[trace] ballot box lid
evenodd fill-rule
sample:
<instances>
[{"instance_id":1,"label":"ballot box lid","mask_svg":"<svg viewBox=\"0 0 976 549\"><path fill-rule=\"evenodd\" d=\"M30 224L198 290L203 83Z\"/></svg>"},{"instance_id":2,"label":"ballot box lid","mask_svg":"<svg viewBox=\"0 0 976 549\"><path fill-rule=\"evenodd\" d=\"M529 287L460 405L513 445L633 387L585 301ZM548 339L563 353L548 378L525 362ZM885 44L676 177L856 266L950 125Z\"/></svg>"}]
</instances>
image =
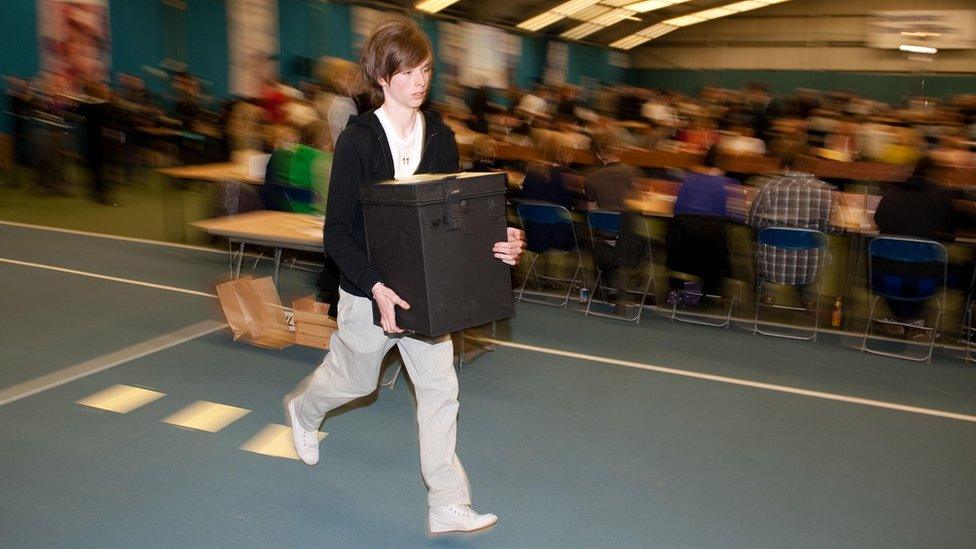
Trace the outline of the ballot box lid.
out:
<instances>
[{"instance_id":1,"label":"ballot box lid","mask_svg":"<svg viewBox=\"0 0 976 549\"><path fill-rule=\"evenodd\" d=\"M422 205L442 203L450 199L469 199L506 193L507 187L507 174L503 172L466 172L453 174L420 174L397 180L390 180L362 187L360 191L361 201L365 204L379 204Z\"/></svg>"}]
</instances>

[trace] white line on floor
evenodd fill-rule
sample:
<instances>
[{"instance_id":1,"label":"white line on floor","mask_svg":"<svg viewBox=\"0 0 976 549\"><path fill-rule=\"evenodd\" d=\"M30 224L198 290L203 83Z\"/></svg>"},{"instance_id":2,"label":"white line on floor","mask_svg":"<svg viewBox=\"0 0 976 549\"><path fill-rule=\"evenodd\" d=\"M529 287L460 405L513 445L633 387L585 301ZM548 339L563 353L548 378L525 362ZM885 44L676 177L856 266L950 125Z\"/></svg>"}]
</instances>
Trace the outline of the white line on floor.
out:
<instances>
[{"instance_id":1,"label":"white line on floor","mask_svg":"<svg viewBox=\"0 0 976 549\"><path fill-rule=\"evenodd\" d=\"M43 264L22 261L4 258L0 258L0 263L4 263L65 273L116 282L164 290L210 298L217 299L217 295L178 287L157 284L124 278L105 275Z\"/></svg>"},{"instance_id":2,"label":"white line on floor","mask_svg":"<svg viewBox=\"0 0 976 549\"><path fill-rule=\"evenodd\" d=\"M153 245L186 249L211 253L227 253L226 251L200 246L145 239L100 233L60 228L9 221L0 221L0 225L5 225L10 226L70 234L84 236Z\"/></svg>"},{"instance_id":3,"label":"white line on floor","mask_svg":"<svg viewBox=\"0 0 976 549\"><path fill-rule=\"evenodd\" d=\"M976 416L933 409L910 406L894 403L765 383L646 364L642 363L516 343L468 335L472 340L501 346L622 366L699 379L810 397L875 407L976 423ZM0 263L4 263L44 269L100 279L171 291L216 299L217 295L170 286L156 284L41 264L1 258ZM291 310L287 307L282 307L287 312ZM0 400L0 405L6 403Z\"/></svg>"},{"instance_id":4,"label":"white line on floor","mask_svg":"<svg viewBox=\"0 0 976 549\"><path fill-rule=\"evenodd\" d=\"M6 225L21 228L25 228L84 236L152 245L166 247L170 247L219 254L227 254L229 250L224 250L202 246L193 245L139 238L69 229L0 220L0 225ZM306 260L296 260L296 264L321 267L321 264ZM244 257L251 258L261 258L262 254L251 252L245 252Z\"/></svg>"},{"instance_id":5,"label":"white line on floor","mask_svg":"<svg viewBox=\"0 0 976 549\"><path fill-rule=\"evenodd\" d=\"M672 375L796 395L924 415L976 423L976 416L928 408L918 407L845 395L760 382L743 379L691 371L624 360L610 358L500 340L473 336L467 336L472 340L494 345L595 362L639 369Z\"/></svg>"},{"instance_id":6,"label":"white line on floor","mask_svg":"<svg viewBox=\"0 0 976 549\"><path fill-rule=\"evenodd\" d=\"M16 401L88 376L181 344L226 328L228 324L208 320L178 330L63 369L0 391L0 407Z\"/></svg>"}]
</instances>

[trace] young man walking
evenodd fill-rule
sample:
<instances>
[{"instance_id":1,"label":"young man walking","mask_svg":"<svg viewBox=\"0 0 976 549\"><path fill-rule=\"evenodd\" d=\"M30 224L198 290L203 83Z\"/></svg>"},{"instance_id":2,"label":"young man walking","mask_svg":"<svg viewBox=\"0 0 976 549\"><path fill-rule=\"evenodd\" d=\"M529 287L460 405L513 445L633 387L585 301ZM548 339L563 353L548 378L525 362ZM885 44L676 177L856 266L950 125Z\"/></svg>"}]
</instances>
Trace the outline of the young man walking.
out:
<instances>
[{"instance_id":1,"label":"young man walking","mask_svg":"<svg viewBox=\"0 0 976 549\"><path fill-rule=\"evenodd\" d=\"M453 346L449 335L432 339L411 337L396 326L394 307L411 307L385 284L368 259L363 216L358 192L361 186L420 173L453 173L459 171L458 152L452 132L435 113L421 109L430 87L433 59L429 40L412 21L396 18L379 23L364 45L360 68L376 108L354 121L339 135L333 161L324 232L326 252L338 265L341 274L337 332L332 335L330 352L310 377L306 389L285 403L297 454L306 464L313 465L319 460L317 430L326 413L354 399L370 394L376 389L382 358L394 345L398 345L404 365L415 386L422 474L428 489L428 526L431 533L468 532L487 528L499 520L492 514L479 514L472 509L468 480L455 451L458 407L458 382L453 366ZM508 265L515 265L523 249L523 236L520 230L509 228L507 241L496 243L490 253ZM382 328L373 325L372 302L380 309Z\"/></svg>"}]
</instances>

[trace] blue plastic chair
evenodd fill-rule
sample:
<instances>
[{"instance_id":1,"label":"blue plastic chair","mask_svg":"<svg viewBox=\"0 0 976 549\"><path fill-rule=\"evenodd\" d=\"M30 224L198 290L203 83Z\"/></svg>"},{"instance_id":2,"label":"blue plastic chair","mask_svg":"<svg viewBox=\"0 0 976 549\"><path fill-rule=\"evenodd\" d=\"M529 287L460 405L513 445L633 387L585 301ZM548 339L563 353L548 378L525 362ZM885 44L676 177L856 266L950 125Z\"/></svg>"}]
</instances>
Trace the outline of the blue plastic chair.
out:
<instances>
[{"instance_id":1,"label":"blue plastic chair","mask_svg":"<svg viewBox=\"0 0 976 549\"><path fill-rule=\"evenodd\" d=\"M830 260L827 250L827 236L822 232L810 229L781 227L764 227L757 234L755 310L753 333L798 340L816 340L819 330L819 315L821 300L820 282L824 264ZM813 284L816 289L816 313L809 336L782 331L775 331L762 328L759 316L761 308L796 311L805 311L805 307L769 304L762 303L763 286L768 282L799 288ZM815 252L819 254L817 268L800 279L787 278L776 272L763 269L764 254L776 251L790 253Z\"/></svg>"},{"instance_id":2,"label":"blue plastic chair","mask_svg":"<svg viewBox=\"0 0 976 549\"><path fill-rule=\"evenodd\" d=\"M873 296L860 350L876 354L909 360L930 362L936 340L939 335L946 302L946 290L948 271L948 255L945 247L939 242L914 238L891 236L879 236L872 240L868 248L869 274L869 289ZM926 353L922 356L914 356L908 352L900 353L871 348L868 344L872 323L909 327L929 334ZM881 297L891 300L920 303L935 299L938 309L934 326L926 327L900 321L875 318L876 305ZM896 262L908 268L930 266L934 268L932 273L913 276L884 271L876 266L877 259Z\"/></svg>"},{"instance_id":3,"label":"blue plastic chair","mask_svg":"<svg viewBox=\"0 0 976 549\"><path fill-rule=\"evenodd\" d=\"M533 201L526 201L519 204L517 208L518 217L526 236L527 245L526 249L531 257L529 268L520 287L517 300L557 307L565 307L582 271L582 258L571 215L568 209L562 206L545 202ZM540 275L535 270L538 259L544 255L576 255L576 262L571 279ZM541 280L549 280L568 283L567 292L558 301L542 298L526 298L524 295L527 282L533 275L541 292Z\"/></svg>"},{"instance_id":4,"label":"blue plastic chair","mask_svg":"<svg viewBox=\"0 0 976 549\"><path fill-rule=\"evenodd\" d=\"M592 310L593 299L598 291L602 291L605 296L607 288L601 281L603 277L603 270L595 264L596 276L593 286L593 292L587 304L584 314L629 321L639 324L647 297L648 293L656 294L654 287L653 257L651 244L649 239L645 237L649 269L647 280L640 292L640 302L636 303L637 309L633 316L622 316ZM588 231L595 251L598 238L606 240L617 239L621 230L622 222L622 216L619 212L604 210L596 210L589 212L587 218ZM618 293L630 292L628 287L616 289ZM643 232L647 234L647 229Z\"/></svg>"}]
</instances>

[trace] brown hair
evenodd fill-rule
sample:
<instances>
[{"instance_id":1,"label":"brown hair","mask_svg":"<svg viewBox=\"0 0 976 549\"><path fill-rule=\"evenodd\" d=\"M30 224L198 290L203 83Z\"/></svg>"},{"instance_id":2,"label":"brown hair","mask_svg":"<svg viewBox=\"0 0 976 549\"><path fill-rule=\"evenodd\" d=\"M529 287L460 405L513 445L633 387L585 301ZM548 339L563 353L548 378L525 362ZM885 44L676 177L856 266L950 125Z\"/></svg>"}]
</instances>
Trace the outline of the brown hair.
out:
<instances>
[{"instance_id":1,"label":"brown hair","mask_svg":"<svg viewBox=\"0 0 976 549\"><path fill-rule=\"evenodd\" d=\"M300 129L299 136L299 141L306 146L321 150L326 150L331 143L329 138L327 122L321 121L315 121L307 124Z\"/></svg>"},{"instance_id":2,"label":"brown hair","mask_svg":"<svg viewBox=\"0 0 976 549\"><path fill-rule=\"evenodd\" d=\"M592 141L593 153L604 159L613 158L621 152L622 144L620 138L608 131L604 131L594 136Z\"/></svg>"},{"instance_id":3,"label":"brown hair","mask_svg":"<svg viewBox=\"0 0 976 549\"><path fill-rule=\"evenodd\" d=\"M807 143L798 140L787 142L779 155L780 163L785 170L800 171L809 168L809 161L805 158L808 151Z\"/></svg>"},{"instance_id":4,"label":"brown hair","mask_svg":"<svg viewBox=\"0 0 976 549\"><path fill-rule=\"evenodd\" d=\"M395 16L383 20L378 23L364 44L360 61L361 75L365 84L364 89L369 92L370 99L374 106L382 104L384 98L380 80L388 81L397 73L417 66L433 57L431 44L428 38L412 20Z\"/></svg>"}]
</instances>

